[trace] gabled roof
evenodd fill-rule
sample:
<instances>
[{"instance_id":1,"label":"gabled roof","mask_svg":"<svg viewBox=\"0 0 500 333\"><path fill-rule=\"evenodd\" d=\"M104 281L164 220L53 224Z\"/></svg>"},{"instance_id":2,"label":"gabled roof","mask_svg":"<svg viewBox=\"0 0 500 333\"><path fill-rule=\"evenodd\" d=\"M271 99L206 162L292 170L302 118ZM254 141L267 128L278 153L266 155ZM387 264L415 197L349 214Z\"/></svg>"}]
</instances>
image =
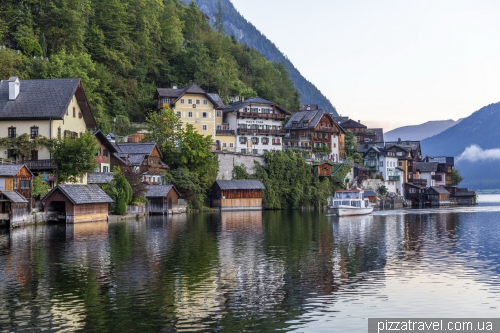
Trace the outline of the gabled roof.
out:
<instances>
[{"instance_id":1,"label":"gabled roof","mask_svg":"<svg viewBox=\"0 0 500 333\"><path fill-rule=\"evenodd\" d=\"M426 191L426 193L432 193L445 194L449 194L451 193L444 188L445 187L439 187L435 186L433 187L429 187Z\"/></svg>"},{"instance_id":2,"label":"gabled roof","mask_svg":"<svg viewBox=\"0 0 500 333\"><path fill-rule=\"evenodd\" d=\"M210 100L216 109L223 109L225 106L222 101L219 95L214 93L206 93L204 90L194 83L192 83L184 87L176 89L170 88L157 88L157 89L153 98L158 99L161 97L165 97L173 99L171 103L173 105L179 98L186 94L200 94L205 96L209 100Z\"/></svg>"},{"instance_id":3,"label":"gabled roof","mask_svg":"<svg viewBox=\"0 0 500 333\"><path fill-rule=\"evenodd\" d=\"M384 147L384 143L382 142L361 142L358 144L358 148L357 151L361 153L364 153L368 151L371 147L375 147L379 149L385 148Z\"/></svg>"},{"instance_id":4,"label":"gabled roof","mask_svg":"<svg viewBox=\"0 0 500 333\"><path fill-rule=\"evenodd\" d=\"M368 131L366 132L371 131L374 133L372 134L366 133L366 135L371 135L375 136L375 142L384 142L383 129L381 128L371 128L366 130Z\"/></svg>"},{"instance_id":5,"label":"gabled roof","mask_svg":"<svg viewBox=\"0 0 500 333\"><path fill-rule=\"evenodd\" d=\"M213 186L217 185L221 190L248 190L252 189L263 190L265 189L265 186L258 180L216 180Z\"/></svg>"},{"instance_id":6,"label":"gabled roof","mask_svg":"<svg viewBox=\"0 0 500 333\"><path fill-rule=\"evenodd\" d=\"M0 176L10 176L12 177L16 175L21 169L24 165L25 164L0 164Z\"/></svg>"},{"instance_id":7,"label":"gabled roof","mask_svg":"<svg viewBox=\"0 0 500 333\"><path fill-rule=\"evenodd\" d=\"M87 183L90 184L106 184L112 181L113 179L114 173L112 172L98 172L94 173L91 173L87 175Z\"/></svg>"},{"instance_id":8,"label":"gabled roof","mask_svg":"<svg viewBox=\"0 0 500 333\"><path fill-rule=\"evenodd\" d=\"M283 129L288 130L303 130L305 129L314 130L323 117L327 117L331 118L332 123L333 127L336 127L340 132L345 133L345 131L336 123L331 115L323 110L318 110L297 111L293 114Z\"/></svg>"},{"instance_id":9,"label":"gabled roof","mask_svg":"<svg viewBox=\"0 0 500 333\"><path fill-rule=\"evenodd\" d=\"M401 140L401 141L386 142L385 144L387 149L388 148L393 146L397 146L402 148L408 151L409 150L415 150L420 151L420 141Z\"/></svg>"},{"instance_id":10,"label":"gabled roof","mask_svg":"<svg viewBox=\"0 0 500 333\"><path fill-rule=\"evenodd\" d=\"M2 194L14 203L27 203L28 201L21 195L15 191L8 191L2 190L0 193L4 193Z\"/></svg>"},{"instance_id":11,"label":"gabled roof","mask_svg":"<svg viewBox=\"0 0 500 333\"><path fill-rule=\"evenodd\" d=\"M18 120L27 119L63 119L63 118L74 95L76 95L77 100L87 127L88 128L95 128L96 124L95 119L92 113L80 78L71 78L69 79L51 79L29 80L20 80L20 89L19 94L15 100L9 100L9 81L3 79L0 83L0 119L14 119Z\"/></svg>"},{"instance_id":12,"label":"gabled roof","mask_svg":"<svg viewBox=\"0 0 500 333\"><path fill-rule=\"evenodd\" d=\"M276 103L269 101L259 97L253 97L255 98L248 99L244 101L239 101L229 105L225 107L224 111L225 113L230 112L236 111L241 109L248 105L253 104L260 104L267 105L271 107L274 107L284 113L290 115L288 114L292 114L287 110L283 108Z\"/></svg>"},{"instance_id":13,"label":"gabled roof","mask_svg":"<svg viewBox=\"0 0 500 333\"><path fill-rule=\"evenodd\" d=\"M44 202L50 195L56 191L59 191L74 204L106 203L114 202L99 186L94 184L88 185L64 184L66 185L59 185L52 189L42 200Z\"/></svg>"},{"instance_id":14,"label":"gabled roof","mask_svg":"<svg viewBox=\"0 0 500 333\"><path fill-rule=\"evenodd\" d=\"M108 135L112 134L114 138L114 134L111 133L107 135L105 135L99 130L98 130L94 132L94 136L109 150L110 154L117 152L116 145L114 145L109 141L108 136Z\"/></svg>"},{"instance_id":15,"label":"gabled roof","mask_svg":"<svg viewBox=\"0 0 500 333\"><path fill-rule=\"evenodd\" d=\"M157 197L166 197L167 194L173 189L177 194L180 198L180 195L175 186L171 185L146 185L147 191L145 195L146 198Z\"/></svg>"},{"instance_id":16,"label":"gabled roof","mask_svg":"<svg viewBox=\"0 0 500 333\"><path fill-rule=\"evenodd\" d=\"M336 117L334 118L337 122L337 123L345 129L352 128L367 128L367 126L360 123L347 117Z\"/></svg>"},{"instance_id":17,"label":"gabled roof","mask_svg":"<svg viewBox=\"0 0 500 333\"><path fill-rule=\"evenodd\" d=\"M156 143L152 142L142 142L138 143L119 143L115 145L118 149L117 149L119 154L137 154L150 155L153 151L156 145Z\"/></svg>"},{"instance_id":18,"label":"gabled roof","mask_svg":"<svg viewBox=\"0 0 500 333\"><path fill-rule=\"evenodd\" d=\"M439 163L435 162L417 162L416 165L416 169L420 171L421 172L436 172L438 168Z\"/></svg>"}]
</instances>

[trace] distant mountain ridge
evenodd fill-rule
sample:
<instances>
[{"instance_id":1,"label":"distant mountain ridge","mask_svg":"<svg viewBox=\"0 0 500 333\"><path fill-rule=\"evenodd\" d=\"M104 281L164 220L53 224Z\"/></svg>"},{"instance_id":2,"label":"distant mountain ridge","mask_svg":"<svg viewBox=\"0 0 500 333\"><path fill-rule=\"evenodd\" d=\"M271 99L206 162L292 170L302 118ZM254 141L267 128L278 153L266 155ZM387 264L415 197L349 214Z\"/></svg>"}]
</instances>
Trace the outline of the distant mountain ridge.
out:
<instances>
[{"instance_id":1,"label":"distant mountain ridge","mask_svg":"<svg viewBox=\"0 0 500 333\"><path fill-rule=\"evenodd\" d=\"M251 23L246 20L235 8L230 0L220 0L223 14L224 28L228 35L233 36L239 41L260 52L268 60L279 63L283 63L290 74L290 77L293 82L295 87L301 95L300 99L302 104L318 104L320 108L338 117L337 111L328 99L315 85L303 77L286 56L268 39ZM208 16L212 25L215 23L215 17L218 11L218 0L195 0L200 10Z\"/></svg>"},{"instance_id":2,"label":"distant mountain ridge","mask_svg":"<svg viewBox=\"0 0 500 333\"><path fill-rule=\"evenodd\" d=\"M465 179L460 185L476 189L500 189L500 156L493 154L500 146L500 102L483 107L457 124L434 136L421 141L422 154L432 156L451 156L458 157L469 147L473 145L479 146L482 150L478 149L478 153L474 156L471 156L467 159L455 159L455 165Z\"/></svg>"},{"instance_id":3,"label":"distant mountain ridge","mask_svg":"<svg viewBox=\"0 0 500 333\"><path fill-rule=\"evenodd\" d=\"M385 141L396 141L400 138L403 140L411 140L420 141L438 134L451 127L452 127L462 120L460 119L456 121L451 119L447 120L429 121L422 124L405 126L394 129L384 134Z\"/></svg>"}]
</instances>

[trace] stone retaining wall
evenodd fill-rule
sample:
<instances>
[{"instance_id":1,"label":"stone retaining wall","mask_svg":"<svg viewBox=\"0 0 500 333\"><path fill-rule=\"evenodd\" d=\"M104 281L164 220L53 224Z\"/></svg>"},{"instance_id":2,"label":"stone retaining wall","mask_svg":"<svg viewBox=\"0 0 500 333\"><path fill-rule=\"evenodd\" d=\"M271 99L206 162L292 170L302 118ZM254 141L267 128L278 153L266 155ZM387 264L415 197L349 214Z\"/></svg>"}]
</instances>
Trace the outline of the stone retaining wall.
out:
<instances>
[{"instance_id":1,"label":"stone retaining wall","mask_svg":"<svg viewBox=\"0 0 500 333\"><path fill-rule=\"evenodd\" d=\"M239 166L243 165L246 169L249 174L255 174L256 171L254 161L258 162L261 165L265 165L264 157L262 155L244 154L240 153L220 152L216 152L217 156L218 156L219 168L217 179L224 180L231 180L234 166Z\"/></svg>"}]
</instances>

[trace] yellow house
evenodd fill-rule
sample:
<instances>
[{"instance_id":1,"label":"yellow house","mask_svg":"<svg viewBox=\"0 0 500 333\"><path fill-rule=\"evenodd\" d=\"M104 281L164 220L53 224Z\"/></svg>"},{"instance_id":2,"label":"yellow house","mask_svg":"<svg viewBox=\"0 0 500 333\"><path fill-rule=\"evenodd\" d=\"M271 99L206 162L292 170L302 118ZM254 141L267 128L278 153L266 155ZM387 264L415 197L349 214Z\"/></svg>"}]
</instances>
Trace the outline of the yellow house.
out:
<instances>
[{"instance_id":1,"label":"yellow house","mask_svg":"<svg viewBox=\"0 0 500 333\"><path fill-rule=\"evenodd\" d=\"M234 148L235 144L235 138L234 131L229 131L229 125L223 122L223 111L225 106L218 94L206 92L194 83L179 89L175 84L172 88L157 88L154 98L158 101L158 111L168 106L179 116L183 124L192 124L197 132L203 135L210 135L212 138L217 150Z\"/></svg>"},{"instance_id":2,"label":"yellow house","mask_svg":"<svg viewBox=\"0 0 500 333\"><path fill-rule=\"evenodd\" d=\"M82 83L80 78L62 79L19 80L16 76L0 82L0 137L14 138L26 133L31 140L40 135L50 139L61 137L75 137L88 130L96 127L95 119L91 111ZM16 156L14 147L0 147L0 157L26 162L27 167L34 172L53 172L55 167L51 162L51 156L49 150L42 146L31 151L31 156Z\"/></svg>"}]
</instances>

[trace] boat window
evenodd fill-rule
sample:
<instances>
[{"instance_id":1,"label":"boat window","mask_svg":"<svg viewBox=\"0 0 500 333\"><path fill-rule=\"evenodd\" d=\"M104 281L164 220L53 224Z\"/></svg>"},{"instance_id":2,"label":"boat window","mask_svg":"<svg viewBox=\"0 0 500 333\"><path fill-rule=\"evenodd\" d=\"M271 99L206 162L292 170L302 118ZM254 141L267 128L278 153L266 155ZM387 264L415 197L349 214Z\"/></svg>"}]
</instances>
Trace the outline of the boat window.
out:
<instances>
[{"instance_id":1,"label":"boat window","mask_svg":"<svg viewBox=\"0 0 500 333\"><path fill-rule=\"evenodd\" d=\"M368 208L369 207L369 203L368 200L365 200L365 207Z\"/></svg>"},{"instance_id":2,"label":"boat window","mask_svg":"<svg viewBox=\"0 0 500 333\"><path fill-rule=\"evenodd\" d=\"M338 207L339 206L341 202L339 201L333 201L333 205L334 207Z\"/></svg>"},{"instance_id":3,"label":"boat window","mask_svg":"<svg viewBox=\"0 0 500 333\"><path fill-rule=\"evenodd\" d=\"M348 205L350 205L350 201L348 200L344 200L343 202L342 200L342 205L350 206Z\"/></svg>"}]
</instances>

